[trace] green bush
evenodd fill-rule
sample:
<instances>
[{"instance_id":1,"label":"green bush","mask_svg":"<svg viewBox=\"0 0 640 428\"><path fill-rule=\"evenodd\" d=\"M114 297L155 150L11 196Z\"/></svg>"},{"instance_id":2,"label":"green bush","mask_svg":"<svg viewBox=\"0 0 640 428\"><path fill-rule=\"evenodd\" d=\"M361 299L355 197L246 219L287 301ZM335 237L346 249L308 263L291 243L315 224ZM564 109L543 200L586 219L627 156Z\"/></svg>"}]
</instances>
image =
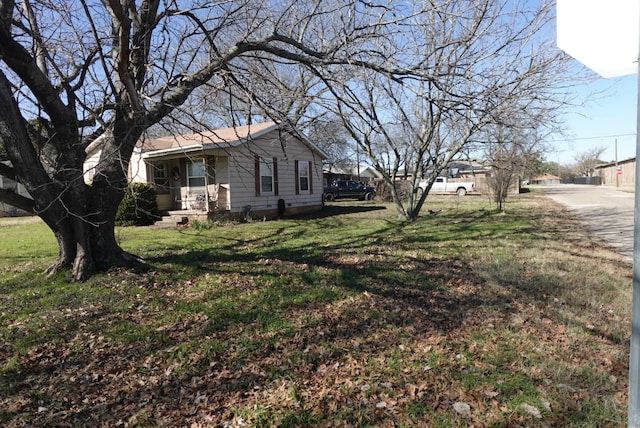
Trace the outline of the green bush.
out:
<instances>
[{"instance_id":1,"label":"green bush","mask_svg":"<svg viewBox=\"0 0 640 428\"><path fill-rule=\"evenodd\" d=\"M159 218L155 187L151 184L143 183L131 183L125 191L125 194L118 208L116 216L116 225L121 226L138 226L151 225Z\"/></svg>"}]
</instances>

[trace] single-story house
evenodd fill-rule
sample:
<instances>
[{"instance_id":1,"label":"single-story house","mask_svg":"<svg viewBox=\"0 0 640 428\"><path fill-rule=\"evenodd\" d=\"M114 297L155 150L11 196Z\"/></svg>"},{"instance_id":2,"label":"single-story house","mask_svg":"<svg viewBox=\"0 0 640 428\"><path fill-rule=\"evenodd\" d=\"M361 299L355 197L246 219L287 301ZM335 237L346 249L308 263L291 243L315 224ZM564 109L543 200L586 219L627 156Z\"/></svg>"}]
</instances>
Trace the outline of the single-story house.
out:
<instances>
[{"instance_id":1,"label":"single-story house","mask_svg":"<svg viewBox=\"0 0 640 428\"><path fill-rule=\"evenodd\" d=\"M471 160L457 160L450 163L447 170L450 178L465 178L465 179L486 177L489 172L490 174L490 169L480 162Z\"/></svg>"},{"instance_id":2,"label":"single-story house","mask_svg":"<svg viewBox=\"0 0 640 428\"><path fill-rule=\"evenodd\" d=\"M328 156L306 138L274 122L263 123L145 140L138 144L131 159L129 171L131 181L153 183L157 191L158 206L161 211L171 211L173 215L206 214L211 217L221 214L228 214L233 217L251 216L258 217L270 217L284 213L291 214L315 211L322 209L322 161ZM100 156L89 152L86 164L90 169L92 162ZM92 176L89 168L85 177Z\"/></svg>"},{"instance_id":3,"label":"single-story house","mask_svg":"<svg viewBox=\"0 0 640 428\"><path fill-rule=\"evenodd\" d=\"M533 178L530 182L532 184L560 184L561 182L561 178L552 174L546 173L545 173L541 175Z\"/></svg>"}]
</instances>

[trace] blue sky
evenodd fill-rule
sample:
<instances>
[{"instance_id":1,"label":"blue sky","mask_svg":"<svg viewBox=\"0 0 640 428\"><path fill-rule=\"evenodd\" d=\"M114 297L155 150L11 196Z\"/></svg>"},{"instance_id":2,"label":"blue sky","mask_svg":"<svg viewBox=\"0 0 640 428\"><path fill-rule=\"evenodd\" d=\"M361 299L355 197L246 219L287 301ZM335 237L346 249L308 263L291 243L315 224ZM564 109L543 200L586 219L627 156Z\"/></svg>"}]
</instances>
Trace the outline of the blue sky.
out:
<instances>
[{"instance_id":1,"label":"blue sky","mask_svg":"<svg viewBox=\"0 0 640 428\"><path fill-rule=\"evenodd\" d=\"M567 164L573 163L576 155L595 147L608 147L600 159L607 161L615 161L615 142L617 138L618 154L618 161L636 156L636 132L637 98L638 89L637 82L638 78L636 74L617 78L599 78L588 84L583 84L575 87L574 91L577 96L587 100L584 106L570 108L569 112L563 116L566 128L566 139L558 138L550 143L552 150L547 153L547 160Z\"/></svg>"},{"instance_id":2,"label":"blue sky","mask_svg":"<svg viewBox=\"0 0 640 428\"><path fill-rule=\"evenodd\" d=\"M557 0L557 46L590 68L605 76L624 76L605 79L593 72L594 79L591 83L578 86L573 90L576 96L587 101L582 108L574 108L564 116L567 134L566 140L559 140L551 143L555 150L547 154L547 159L565 164L575 161L575 156L595 147L607 147L606 151L600 156L601 160L611 161L616 159L616 139L618 161L628 159L636 155L637 96L638 92L637 74L627 74L637 72L638 44L640 32L638 24L639 6L637 0L628 0L613 2L603 2L599 0Z\"/></svg>"}]
</instances>

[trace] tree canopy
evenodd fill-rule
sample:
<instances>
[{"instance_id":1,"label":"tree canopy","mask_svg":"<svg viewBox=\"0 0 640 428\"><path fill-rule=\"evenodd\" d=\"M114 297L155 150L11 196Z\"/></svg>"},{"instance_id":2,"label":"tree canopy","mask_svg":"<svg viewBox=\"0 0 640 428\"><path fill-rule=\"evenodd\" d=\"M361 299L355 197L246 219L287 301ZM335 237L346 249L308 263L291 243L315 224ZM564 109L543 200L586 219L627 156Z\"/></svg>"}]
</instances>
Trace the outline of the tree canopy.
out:
<instances>
[{"instance_id":1,"label":"tree canopy","mask_svg":"<svg viewBox=\"0 0 640 428\"><path fill-rule=\"evenodd\" d=\"M0 0L0 143L11 163L0 167L0 174L16 177L30 193L32 200L0 190L0 199L39 214L55 234L60 248L59 260L48 272L71 268L73 279L82 280L97 270L141 261L119 248L114 235L114 217L127 185L127 169L134 148L152 128L170 123L188 126L236 125L266 117L291 124L303 130L321 123L339 123L341 144L347 134L391 185L400 167L436 174L489 122L518 127L513 119L525 115L541 120L561 100L565 60L542 33L552 18L552 3L514 0L401 1L327 0L303 1L246 0L181 2L174 0L64 0L54 3L38 0ZM92 184L85 184L83 170L87 146L100 142L102 151ZM426 194L406 208L395 194L399 215L415 219Z\"/></svg>"}]
</instances>

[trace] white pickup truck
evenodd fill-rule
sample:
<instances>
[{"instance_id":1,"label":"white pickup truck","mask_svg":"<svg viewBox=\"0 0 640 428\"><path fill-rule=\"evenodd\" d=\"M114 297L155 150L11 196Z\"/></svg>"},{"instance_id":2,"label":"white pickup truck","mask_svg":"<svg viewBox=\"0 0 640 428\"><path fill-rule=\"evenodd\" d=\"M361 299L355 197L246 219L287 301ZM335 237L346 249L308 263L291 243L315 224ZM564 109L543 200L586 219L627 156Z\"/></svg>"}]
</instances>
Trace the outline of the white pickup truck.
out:
<instances>
[{"instance_id":1,"label":"white pickup truck","mask_svg":"<svg viewBox=\"0 0 640 428\"><path fill-rule=\"evenodd\" d=\"M450 181L445 177L437 177L430 190L431 193L455 193L460 196L463 196L470 192L473 192L475 189L475 182L466 182ZM421 180L418 186L422 191L426 190L427 186L427 180Z\"/></svg>"}]
</instances>

